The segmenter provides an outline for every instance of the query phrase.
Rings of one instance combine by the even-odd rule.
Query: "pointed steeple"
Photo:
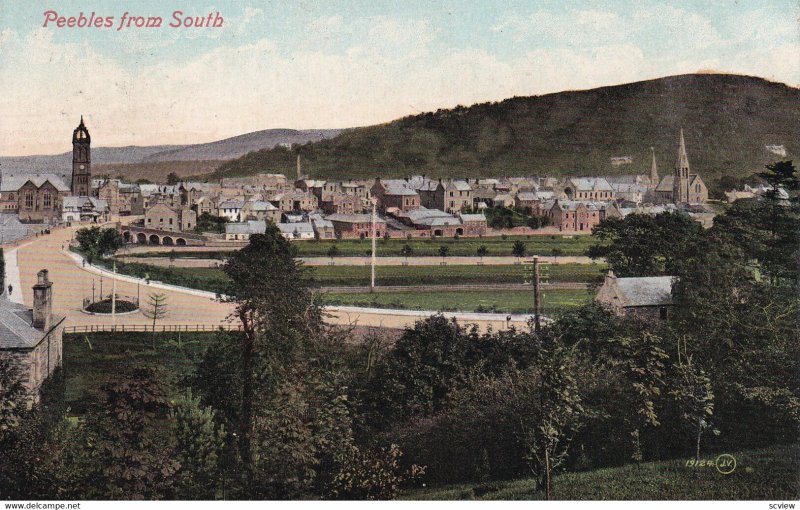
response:
[[[686,170],[686,174],[688,178],[689,165],[688,156],[686,150],[684,136],[682,128],[681,127],[680,134],[680,141],[677,160],[676,163],[676,170]]]
[[[656,160],[653,147],[651,147],[652,160],[650,172],[650,181],[653,186],[657,185],[659,182],[658,172]]]
[[[689,175],[690,171],[688,158],[685,145],[683,130],[681,128],[680,133],[680,140],[677,158],[673,174],[673,191],[672,202],[678,204],[689,203]]]

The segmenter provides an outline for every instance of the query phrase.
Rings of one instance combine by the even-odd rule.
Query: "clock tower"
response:
[[[80,123],[73,133],[72,145],[73,143],[72,176],[71,191],[74,196],[89,196],[91,189],[91,171],[90,148],[90,136],[81,116]]]

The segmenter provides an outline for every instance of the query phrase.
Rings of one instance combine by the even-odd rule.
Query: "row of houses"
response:
[[[485,235],[488,226],[484,214],[469,214],[463,213],[455,215],[434,209],[428,209],[423,207],[393,217],[376,213],[374,220],[371,213],[359,213],[349,214],[339,213],[328,215],[316,213],[298,215],[284,214],[281,221],[275,223],[286,239],[295,240],[318,239],[364,239],[372,236],[373,223],[376,237],[401,238],[465,237],[475,237]],[[232,222],[225,225],[225,236],[228,241],[243,241],[249,239],[250,235],[265,232],[267,221],[250,219],[242,222]]]

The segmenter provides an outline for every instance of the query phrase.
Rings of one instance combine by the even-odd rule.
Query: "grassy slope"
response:
[[[663,461],[583,472],[561,474],[554,479],[554,490],[558,500],[653,500],[666,499],[689,500],[796,500],[800,494],[798,482],[800,467],[798,445],[788,447],[778,446],[764,449],[732,452],[737,461],[735,472],[723,476],[713,468],[699,469],[687,468],[684,460]],[[404,496],[408,499],[462,500],[471,499],[513,500],[543,499],[533,479],[481,485],[462,485],[409,492]],[[717,455],[711,454],[702,458],[714,459]]]
[[[74,414],[82,414],[95,402],[102,398],[102,386],[123,369],[139,364],[156,369],[163,380],[178,387],[182,378],[192,372],[195,358],[201,354],[205,345],[218,333],[162,333],[155,335],[148,333],[93,333],[89,334],[64,334],[64,363],[66,379],[66,401]],[[151,348],[155,338],[156,350]]]
[[[337,137],[302,147],[304,170],[313,177],[338,178],[369,178],[425,174],[433,176],[476,176],[637,173],[649,171],[650,147],[654,146],[663,176],[674,163],[679,128],[684,128],[691,164],[709,182],[721,175],[750,175],[772,159],[763,146],[768,143],[785,144],[791,156],[800,153],[800,90],[754,77],[703,74],[678,76],[590,90],[525,97],[411,116],[386,124],[348,130]],[[254,152],[223,164],[212,177],[244,175],[267,171],[293,175],[296,155],[285,148]],[[609,157],[631,155],[635,164],[612,169]]]

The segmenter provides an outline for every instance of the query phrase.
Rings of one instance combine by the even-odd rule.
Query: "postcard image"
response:
[[[282,506],[370,500],[371,504],[465,506],[467,501],[535,500],[545,506],[668,505],[791,509],[800,498],[800,176],[800,4],[795,0],[574,0],[308,1],[0,0],[0,496],[7,508],[82,510],[121,500],[132,506],[241,507],[265,501]]]

